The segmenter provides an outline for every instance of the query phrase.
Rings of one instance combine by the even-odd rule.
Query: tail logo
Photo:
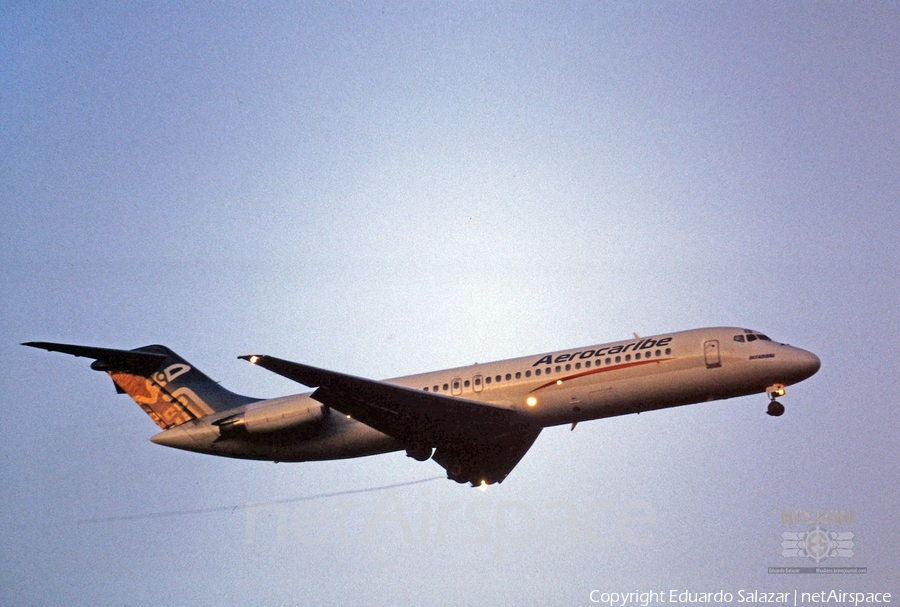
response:
[[[192,369],[190,365],[179,363],[170,366],[160,372],[156,373],[155,378],[156,382],[161,386],[164,386],[176,378],[188,372]]]
[[[144,377],[122,372],[108,372],[112,378],[161,428],[166,429],[203,416],[214,411],[196,393],[185,387],[176,389],[172,392],[167,387],[172,381],[192,370],[192,366],[182,363],[176,363],[156,372],[149,377]]]

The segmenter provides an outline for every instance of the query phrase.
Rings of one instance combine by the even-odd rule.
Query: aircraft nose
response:
[[[796,357],[799,372],[803,374],[804,379],[812,376],[821,368],[821,361],[818,356],[806,350],[798,349]]]

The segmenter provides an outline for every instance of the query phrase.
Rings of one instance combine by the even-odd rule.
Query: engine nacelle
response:
[[[260,434],[299,429],[303,426],[310,426],[320,423],[328,414],[326,406],[306,396],[290,396],[253,403],[247,406],[244,412],[214,422],[222,436],[233,436],[245,433]]]

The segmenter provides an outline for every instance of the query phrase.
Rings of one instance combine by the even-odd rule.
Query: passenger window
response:
[[[521,372],[516,372],[515,376],[517,380],[521,378]]]
[[[621,362],[621,356],[616,356],[615,358],[615,362],[617,363]]]
[[[561,371],[561,366],[557,365],[555,371],[558,373],[562,372]]]
[[[497,375],[495,379],[496,382],[500,382],[502,381],[502,377],[501,375]]]
[[[459,381],[454,381],[453,384],[453,388],[455,389],[459,389],[460,387]]]
[[[568,371],[572,370],[571,369],[571,365],[570,364],[566,364],[565,366],[565,370]]]
[[[449,389],[449,385],[445,383],[444,385],[443,383],[443,390],[446,391]]]
[[[429,391],[429,388],[428,387],[424,387],[423,390],[427,392]]]
[[[480,386],[481,384],[481,379],[480,377],[476,377],[474,381],[475,386]]]
[[[637,353],[635,356],[636,361],[641,359],[641,353]]]
[[[531,371],[529,370],[525,372],[525,374],[526,378],[531,377]]]
[[[542,375],[541,374],[541,369],[536,369],[535,371],[535,375],[538,376]]]
[[[576,370],[581,369],[581,363],[579,362],[580,363],[576,363],[575,366]]]
[[[734,341],[738,342],[743,343],[745,340],[743,335],[735,335],[734,337]]]
[[[631,360],[631,355],[629,354],[625,356],[626,363],[627,362]]]
[[[490,384],[492,382],[492,378],[489,376],[485,378],[485,382],[486,384]]]
[[[436,385],[432,387],[434,392],[438,392],[439,391],[439,387],[440,386]]]
[[[665,353],[667,355],[671,355],[672,350],[670,349],[672,348],[666,348]]]
[[[661,352],[660,350],[656,350],[655,352],[655,356],[657,357],[661,356]]]
[[[470,380],[465,380],[464,383],[464,387],[468,388],[469,386],[470,388]]]
[[[511,374],[507,373],[505,377],[506,380],[509,381],[511,380]]]
[[[590,362],[589,360],[585,362],[585,368],[591,368],[591,360]]]

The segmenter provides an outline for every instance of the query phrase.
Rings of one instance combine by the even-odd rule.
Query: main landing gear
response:
[[[409,446],[406,453],[408,457],[410,457],[418,461],[423,462],[431,458],[434,450],[432,447],[421,444],[415,443]]]
[[[767,414],[776,417],[781,416],[785,411],[785,407],[775,399],[785,394],[785,389],[783,384],[776,384],[767,388],[766,391],[770,399],[770,402],[767,409]]]

